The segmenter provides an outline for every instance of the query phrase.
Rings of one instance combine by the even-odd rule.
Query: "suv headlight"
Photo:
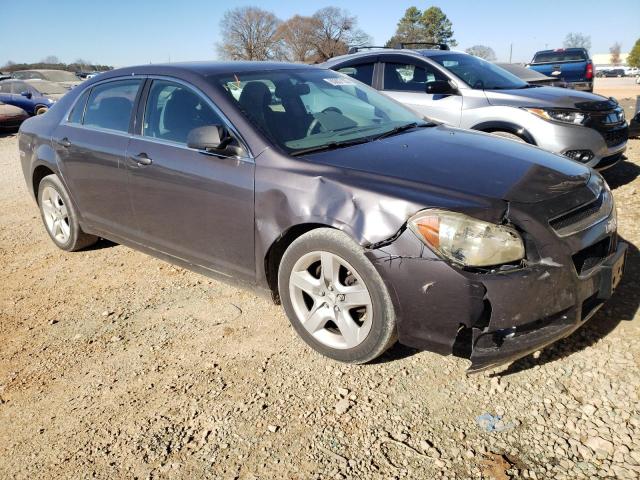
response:
[[[464,214],[436,209],[430,209],[419,212],[408,221],[409,228],[428,246],[436,253],[442,257],[462,266],[479,267],[494,266],[517,261],[524,258],[525,252],[523,241],[517,231],[510,227],[491,223],[475,219]]]
[[[524,108],[529,112],[545,120],[577,125],[582,125],[588,120],[588,115],[578,111],[535,108]]]

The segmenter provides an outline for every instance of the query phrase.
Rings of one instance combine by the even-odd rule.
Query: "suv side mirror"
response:
[[[26,97],[27,99],[31,99],[32,97],[32,93],[28,91],[24,91],[20,93],[20,95]]]
[[[226,154],[234,156],[238,156],[242,153],[242,149],[238,146],[232,144],[233,139],[222,125],[210,125],[199,127],[192,130],[188,133],[187,140],[187,147],[213,153]]]
[[[431,94],[450,94],[454,93],[454,89],[448,81],[442,80],[434,80],[436,81],[427,82],[425,87],[426,93]]]

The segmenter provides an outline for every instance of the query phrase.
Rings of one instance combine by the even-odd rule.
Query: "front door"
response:
[[[426,87],[429,82],[437,80],[448,80],[445,76],[436,69],[426,64],[409,64],[402,62],[385,61],[383,72],[383,84],[382,89],[384,93],[422,115],[435,120],[454,126],[459,126],[461,120],[463,97],[458,94],[426,94]]]
[[[141,135],[133,137],[127,151],[130,196],[138,226],[138,240],[149,247],[223,274],[255,278],[254,229],[254,163],[252,159],[218,155],[187,148],[187,134],[195,128],[207,125],[222,125],[226,123],[207,98],[185,84],[157,79],[151,84],[147,97]]]

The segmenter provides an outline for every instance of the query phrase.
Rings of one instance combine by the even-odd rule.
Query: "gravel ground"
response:
[[[280,308],[254,295],[167,264],[130,249],[104,241],[91,250],[70,254],[57,250],[47,236],[21,176],[15,136],[0,136],[0,444],[0,478],[332,478],[494,478],[572,479],[591,478],[636,478],[640,477],[639,333],[640,254],[632,245],[625,277],[614,298],[581,331],[543,351],[506,367],[467,377],[464,372],[469,362],[397,346],[376,363],[363,366],[345,366],[316,355],[297,338]],[[640,244],[640,139],[629,142],[628,159],[606,174],[618,203],[620,234],[631,244]],[[489,433],[478,425],[476,417],[486,413],[503,417]]]

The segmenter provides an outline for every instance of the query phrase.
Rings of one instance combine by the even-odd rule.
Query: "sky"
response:
[[[592,0],[482,1],[451,0],[436,2],[359,0],[338,2],[273,0],[249,1],[181,0],[108,0],[98,1],[76,0],[29,0],[27,11],[23,2],[2,0],[0,20],[0,66],[10,60],[14,62],[35,62],[53,54],[63,62],[70,63],[79,58],[117,67],[137,64],[216,59],[216,43],[220,41],[219,22],[225,10],[238,6],[258,6],[285,20],[294,14],[309,15],[320,8],[333,5],[344,8],[357,17],[359,27],[372,36],[376,44],[384,44],[394,33],[397,22],[410,5],[425,9],[433,5],[439,6],[452,22],[458,51],[479,43],[494,48],[499,61],[509,61],[510,45],[513,45],[513,62],[528,62],[536,50],[561,47],[567,32],[580,32],[591,37],[592,44],[591,53],[606,53],[614,42],[621,42],[623,52],[628,52],[640,35],[640,0],[596,1]]]

